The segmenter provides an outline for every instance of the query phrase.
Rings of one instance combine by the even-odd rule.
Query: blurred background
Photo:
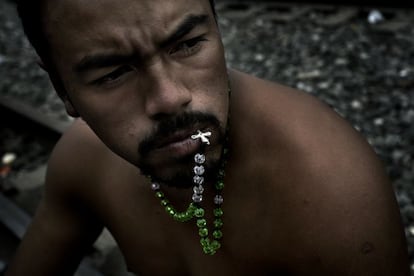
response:
[[[392,182],[400,208],[407,238],[412,270],[414,272],[414,124],[414,10],[408,1],[345,1],[310,1],[286,2],[258,0],[216,0],[218,16],[229,66],[255,75],[291,86],[314,95],[324,101],[360,131],[382,159]],[[0,0],[0,156],[1,160],[0,169],[0,272],[5,268],[27,226],[42,195],[43,179],[49,154],[60,135],[71,122],[54,92],[45,74],[36,64],[37,58],[24,36],[11,0]],[[98,240],[78,271],[76,275],[128,275],[121,256],[110,234],[105,231]]]

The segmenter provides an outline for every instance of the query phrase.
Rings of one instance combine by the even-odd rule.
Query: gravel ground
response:
[[[383,159],[395,189],[405,227],[411,261],[414,265],[414,191],[413,187],[414,169],[414,10],[393,9],[380,10],[383,20],[375,23],[368,22],[368,15],[373,16],[372,8],[351,7],[289,6],[248,2],[241,4],[231,4],[218,0],[219,21],[226,47],[229,66],[268,79],[280,82],[312,94],[323,100],[349,121],[363,134],[379,155]],[[60,120],[69,120],[63,112],[63,106],[54,94],[44,73],[34,65],[36,59],[28,43],[24,38],[12,5],[6,0],[0,0],[0,96],[9,96],[25,102]],[[4,139],[1,129],[0,139]]]

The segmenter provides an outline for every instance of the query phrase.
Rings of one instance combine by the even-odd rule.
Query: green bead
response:
[[[202,237],[207,237],[208,235],[208,229],[206,228],[200,228],[199,231],[199,235]]]
[[[155,194],[156,197],[160,199],[164,198],[164,193],[160,191],[157,191]]]
[[[221,246],[220,242],[219,242],[215,240],[211,242],[210,247],[213,249],[211,250],[217,251]]]
[[[200,239],[200,243],[204,249],[204,247],[209,247],[210,245],[210,240],[207,236],[206,238],[202,238]]]
[[[184,217],[187,221],[188,220],[192,219],[194,215],[191,213],[186,212],[184,213]]]
[[[214,210],[214,216],[217,217],[217,218],[222,216],[223,214],[223,210],[221,208],[217,208],[215,209]]]
[[[218,175],[220,178],[224,178],[225,176],[225,170],[224,169],[220,169],[218,173]]]
[[[180,215],[181,221],[185,222],[191,220],[194,216],[193,214],[188,212],[189,211],[184,211],[186,212],[181,212]]]
[[[166,211],[169,215],[174,216],[176,212],[175,211],[173,207],[169,205],[168,204],[165,208]]]
[[[181,217],[179,213],[176,213],[173,217],[174,220],[182,222],[181,221]]]
[[[169,202],[167,199],[163,199],[162,201],[161,199],[161,205],[165,207],[166,206],[170,203]]]
[[[220,181],[215,184],[215,188],[218,190],[223,190],[224,186],[224,185],[223,181]]]
[[[210,247],[209,246],[205,246],[203,247],[203,251],[205,254],[209,254],[210,252]]]
[[[197,208],[194,204],[195,203],[190,203],[187,209],[187,212],[194,213]]]
[[[203,217],[205,213],[204,209],[202,208],[198,208],[194,211],[194,215],[199,218]]]
[[[176,221],[183,222],[185,221],[185,217],[183,213],[176,213],[174,216],[174,218]]]
[[[222,219],[218,218],[216,219],[215,219],[213,223],[214,223],[215,228],[221,228],[223,226],[223,222]]]
[[[201,238],[200,241],[200,245],[201,243],[202,247],[206,247],[209,246],[210,242],[209,238]]]
[[[205,254],[209,255],[213,255],[217,252],[210,246],[205,246],[207,247],[203,247],[203,250]]]
[[[213,237],[216,239],[221,239],[223,236],[222,231],[218,230],[215,230],[213,233]]]
[[[198,219],[197,222],[197,226],[200,228],[202,228],[206,227],[207,223],[205,219]]]
[[[186,211],[184,212],[187,214],[191,216],[194,216],[195,211],[197,208],[193,205],[190,204]]]

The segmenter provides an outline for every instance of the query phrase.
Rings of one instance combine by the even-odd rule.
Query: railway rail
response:
[[[41,191],[43,183],[43,177],[46,165],[47,155],[56,141],[69,124],[54,120],[46,115],[39,112],[29,105],[7,98],[0,98],[0,116],[7,121],[2,127],[3,131],[8,128],[13,128],[17,140],[21,135],[25,136],[30,135],[30,138],[37,139],[41,145],[45,147],[43,161],[37,161],[37,163],[31,170],[24,172],[16,172],[10,171],[10,175],[3,175],[0,182],[3,192],[0,192],[0,235],[4,235],[0,240],[13,240],[12,244],[8,243],[8,248],[2,248],[2,250],[8,250],[9,256],[4,251],[0,260],[0,274],[7,267],[7,263],[18,242],[23,236],[31,220],[36,207],[41,195]],[[90,257],[85,257],[81,263],[75,275],[78,276],[100,276],[104,275],[92,264]],[[33,196],[33,190],[36,190],[37,195]],[[25,185],[29,186],[27,190]]]

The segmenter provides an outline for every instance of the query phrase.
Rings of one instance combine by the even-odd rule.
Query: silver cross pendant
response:
[[[203,132],[199,130],[197,130],[197,134],[191,136],[191,139],[195,140],[200,138],[202,143],[207,143],[205,144],[210,145],[210,142],[208,137],[210,137],[211,136],[211,132]]]

